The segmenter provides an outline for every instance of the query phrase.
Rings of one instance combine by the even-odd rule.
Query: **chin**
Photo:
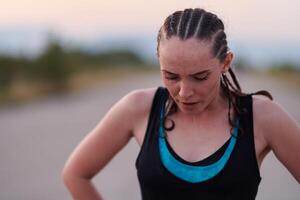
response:
[[[197,105],[188,106],[180,105],[179,108],[181,111],[182,112],[188,114],[196,114],[203,111],[204,107],[203,109],[203,103],[202,105],[199,103],[195,104]]]

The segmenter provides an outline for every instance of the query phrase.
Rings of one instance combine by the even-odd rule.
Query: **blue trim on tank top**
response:
[[[230,142],[226,150],[220,159],[214,163],[209,165],[203,166],[196,166],[190,165],[183,163],[178,160],[170,153],[166,143],[165,132],[163,124],[164,110],[164,104],[160,113],[159,137],[159,150],[161,159],[163,164],[167,170],[177,177],[188,182],[193,183],[197,183],[205,181],[210,179],[216,176],[225,166],[228,161],[231,154],[235,146],[237,138],[239,122],[238,118],[236,122],[237,126],[233,129],[233,134],[231,137]]]

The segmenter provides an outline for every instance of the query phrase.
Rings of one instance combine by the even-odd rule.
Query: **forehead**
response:
[[[195,71],[200,70],[211,69],[220,64],[218,59],[213,57],[212,52],[212,47],[210,42],[206,41],[200,41],[194,38],[190,38],[184,41],[181,40],[177,37],[172,37],[168,40],[163,40],[160,45],[159,52],[159,56],[160,54],[159,60],[161,68],[179,71]]]

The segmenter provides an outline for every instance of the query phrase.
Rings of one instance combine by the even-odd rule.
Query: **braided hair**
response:
[[[224,31],[224,25],[221,19],[219,19],[216,15],[201,8],[189,8],[182,10],[176,11],[167,17],[158,32],[157,39],[157,55],[159,58],[159,48],[161,40],[167,40],[173,37],[178,37],[183,41],[191,38],[195,38],[201,41],[208,41],[212,42],[212,48],[213,56],[221,62],[225,61],[229,49],[227,43],[226,35]],[[238,106],[238,97],[245,96],[249,94],[243,93],[239,83],[232,69],[229,67],[229,74],[233,82],[231,82],[227,75],[224,72],[221,76],[221,87],[228,101],[228,121],[231,127],[231,135],[233,127],[235,127],[234,120],[235,116],[239,116],[248,111],[244,110],[240,110]],[[169,96],[166,112],[164,118],[164,127],[169,116],[177,112],[177,105],[170,95]],[[266,96],[273,101],[272,95],[266,90],[261,90],[250,94],[257,94]],[[170,127],[165,127],[165,130],[170,131],[174,129],[175,125],[174,120],[168,119],[172,122]],[[235,109],[232,117],[230,111],[232,106]],[[242,134],[243,130],[239,127]]]

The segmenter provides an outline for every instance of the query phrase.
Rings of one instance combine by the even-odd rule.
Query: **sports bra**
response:
[[[204,200],[227,199],[233,200],[238,199],[245,199],[254,200],[256,196],[261,178],[256,158],[255,151],[253,131],[252,95],[243,96],[238,98],[238,106],[246,112],[237,119],[232,135],[216,152],[204,159],[196,162],[188,162],[178,156],[166,139],[164,133],[164,129],[162,125],[162,119],[166,102],[169,96],[167,89],[163,87],[158,87],[153,99],[151,110],[143,143],[135,163],[140,186],[141,194],[143,200],[190,199]],[[239,129],[243,129],[243,135]]]

